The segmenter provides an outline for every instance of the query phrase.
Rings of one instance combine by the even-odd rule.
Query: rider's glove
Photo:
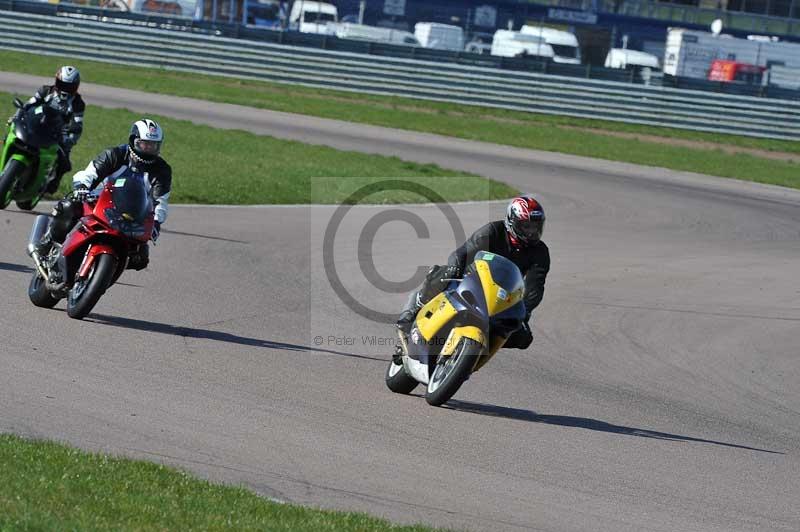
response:
[[[73,191],[72,195],[74,200],[78,202],[82,203],[86,201],[91,191],[84,185],[77,185]]]
[[[73,136],[70,134],[66,134],[62,136],[61,141],[59,147],[65,154],[71,150],[75,143]]]
[[[460,267],[456,265],[448,265],[445,269],[443,273],[443,279],[460,279],[463,277],[463,273]]]
[[[155,221],[151,237],[152,242],[155,244],[160,235],[160,231],[161,223],[157,221]]]

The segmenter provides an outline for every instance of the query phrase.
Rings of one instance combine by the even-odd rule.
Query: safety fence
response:
[[[4,36],[0,48],[54,55],[67,55],[91,60],[317,87],[524,111],[769,138],[800,140],[800,102],[796,101],[720,94],[507,70],[488,67],[393,57],[378,57],[356,53],[274,44],[130,24],[122,25],[64,16],[50,16],[0,10],[0,23]]]

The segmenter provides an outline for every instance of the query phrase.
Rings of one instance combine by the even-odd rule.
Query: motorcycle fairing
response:
[[[106,181],[99,196],[93,204],[83,203],[84,215],[65,240],[61,254],[69,258],[69,272],[77,269],[76,278],[86,277],[97,257],[103,254],[110,254],[119,258],[114,279],[118,278],[126,267],[131,245],[115,239],[112,246],[112,238],[121,234],[137,242],[148,242],[153,228],[152,203],[142,175],[131,172]],[[79,265],[74,262],[77,252],[85,246],[86,250]]]
[[[20,177],[24,187],[14,193],[14,199],[24,201],[36,200],[41,194],[48,177],[55,168],[58,151],[58,138],[51,133],[56,129],[60,130],[59,124],[63,122],[60,116],[52,114],[48,107],[31,109],[9,125],[8,131],[0,160],[0,169],[4,168],[8,161],[13,159],[27,166],[26,174]],[[42,122],[40,115],[48,120],[55,120],[53,123]]]
[[[510,334],[518,327],[525,315],[525,309],[523,301],[524,282],[517,266],[504,257],[481,251],[476,256],[460,283],[452,282],[447,290],[439,294],[426,304],[419,312],[408,341],[408,371],[420,381],[421,366],[431,367],[437,356],[448,356],[454,353],[456,347],[463,338],[469,338],[484,346],[484,353],[476,362],[476,369],[485,364],[502,346]]]

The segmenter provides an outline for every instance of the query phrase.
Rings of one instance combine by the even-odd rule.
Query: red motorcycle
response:
[[[61,244],[55,242],[47,257],[40,257],[35,251],[35,246],[47,229],[52,218],[45,215],[38,216],[34,222],[29,242],[28,250],[36,266],[28,290],[29,297],[33,304],[40,307],[51,308],[62,298],[67,297],[67,313],[72,318],[81,319],[88,315],[107,289],[117,281],[126,268],[142,269],[141,262],[154,228],[154,207],[145,174],[129,172],[119,177],[107,178],[99,195],[90,195],[83,204],[83,216]]]

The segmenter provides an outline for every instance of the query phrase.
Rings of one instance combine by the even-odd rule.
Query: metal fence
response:
[[[184,17],[113,10],[61,2],[55,4],[25,0],[0,0],[0,9],[27,13],[67,17],[82,20],[92,20],[128,26],[136,26],[203,35],[220,36],[286,45],[391,57],[398,57],[519,71],[635,83],[645,83],[639,71],[605,68],[592,65],[580,65],[562,64],[533,57],[500,57],[463,52],[457,52],[336,38],[332,36],[303,33],[295,31],[280,31],[223,22],[197,21]],[[702,79],[658,75],[646,80],[648,84],[664,85],[676,88],[685,88],[730,94],[800,100],[800,90],[768,85],[759,85],[736,82],[715,82]]]
[[[4,36],[0,48],[54,55],[65,55],[99,61],[326,88],[533,112],[769,138],[800,140],[800,102],[794,101],[735,96],[512,71],[455,64],[295,47],[128,25],[123,26],[66,17],[55,17],[0,11],[0,23]]]

